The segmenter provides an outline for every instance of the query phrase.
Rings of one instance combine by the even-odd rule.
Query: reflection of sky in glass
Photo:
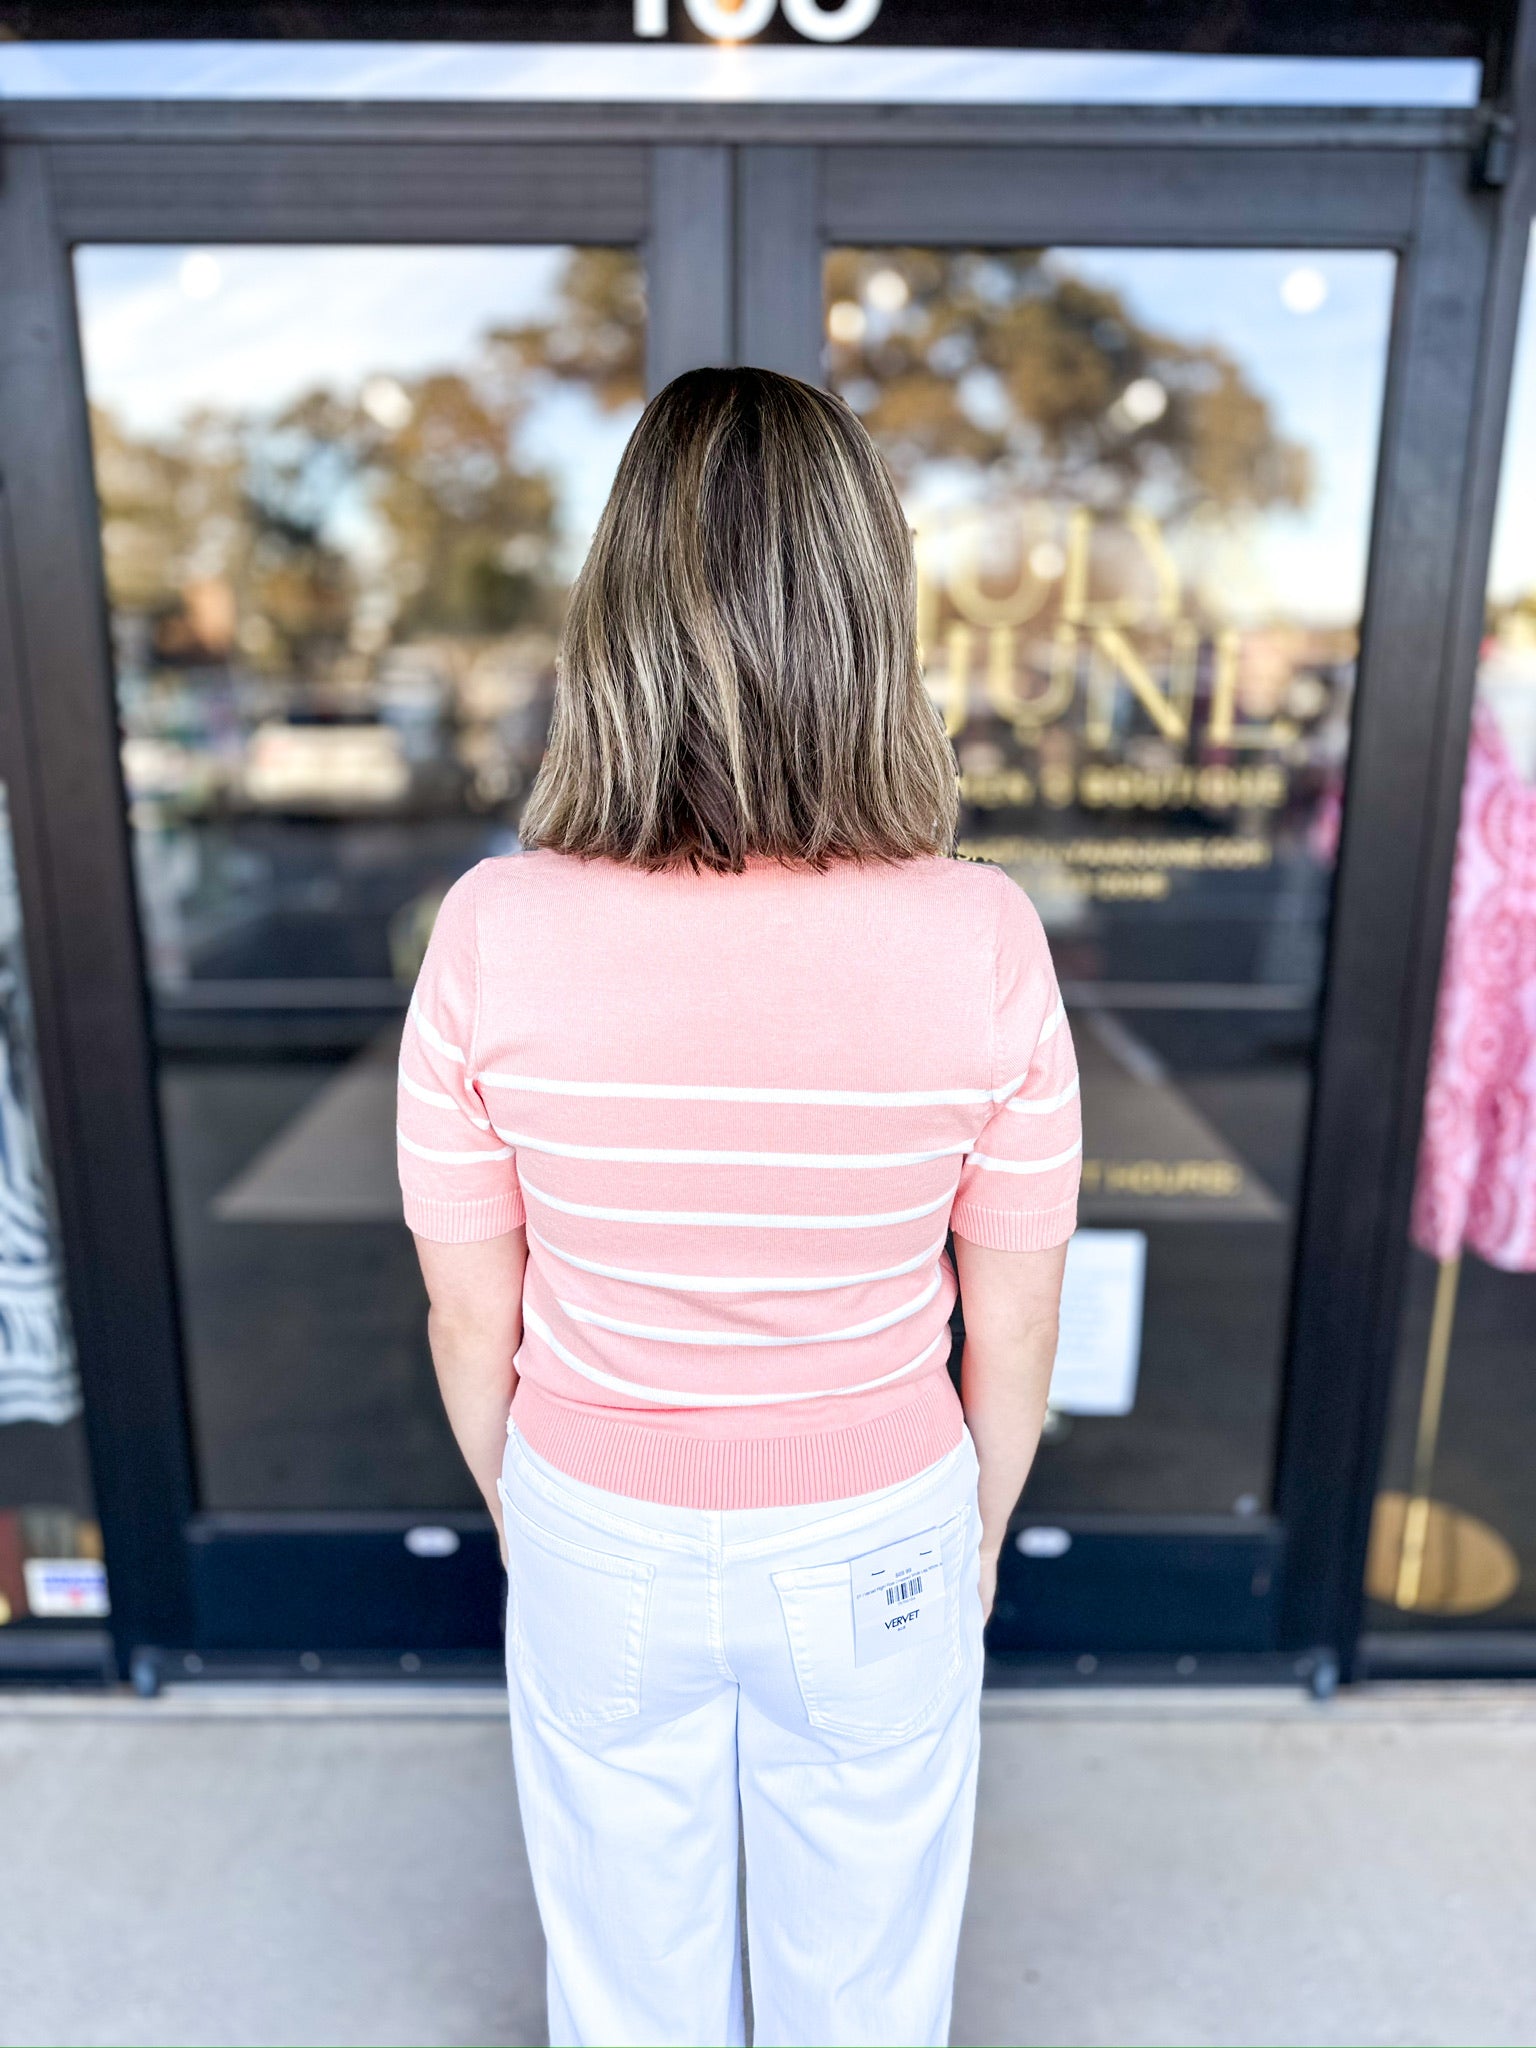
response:
[[[188,252],[180,247],[84,247],[75,255],[83,344],[92,401],[107,407],[134,436],[166,435],[187,412],[203,407],[232,414],[268,415],[320,385],[353,394],[367,377],[381,372],[406,377],[473,364],[481,337],[492,327],[542,320],[554,311],[564,249],[219,247],[193,259],[189,280],[197,291],[217,279],[205,296],[189,294],[184,282]],[[579,386],[546,384],[539,389],[519,439],[519,453],[556,483],[566,572],[579,564],[636,415],[633,408],[605,414]],[[346,530],[350,512],[342,507],[336,540],[367,550],[368,535]]]
[[[846,45],[683,45],[645,42],[481,44],[245,41],[18,43],[0,47],[0,97],[259,99],[666,101],[692,100],[956,103],[1199,104],[1473,106],[1478,99],[1480,68],[1475,59],[1317,58]]]
[[[1394,258],[1385,252],[1074,249],[1052,250],[1050,265],[1120,294],[1136,321],[1193,346],[1215,345],[1236,359],[1246,382],[1268,402],[1277,434],[1308,449],[1314,474],[1310,500],[1303,510],[1277,508],[1233,523],[1237,544],[1226,551],[1225,572],[1232,580],[1224,595],[1227,616],[1292,618],[1311,625],[1356,624],[1362,605],[1394,279]],[[924,497],[965,501],[975,490],[958,478],[934,475]],[[1286,299],[1311,309],[1291,311]]]
[[[1489,598],[1496,604],[1505,604],[1536,591],[1536,234],[1528,254],[1513,382],[1507,423],[1489,581]]]
[[[1250,551],[1277,611],[1314,623],[1357,623],[1362,607],[1395,271],[1394,257],[1384,252],[1208,251],[1071,251],[1069,259],[1077,272],[1122,291],[1141,319],[1188,342],[1220,345],[1238,361],[1248,382],[1270,403],[1278,432],[1309,450],[1314,480],[1310,502],[1302,511],[1273,510],[1253,522]],[[1302,273],[1320,277],[1327,294],[1313,310],[1298,313],[1287,306],[1287,281]],[[1306,305],[1308,294],[1288,294]]]

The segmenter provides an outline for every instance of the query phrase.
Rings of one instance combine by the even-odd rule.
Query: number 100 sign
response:
[[[699,33],[719,42],[744,42],[761,34],[781,5],[785,20],[799,35],[811,41],[833,43],[849,41],[869,29],[879,12],[883,0],[842,0],[840,5],[824,6],[817,0],[739,0],[733,5],[727,0],[682,0],[687,16]],[[634,34],[645,39],[668,35],[670,0],[634,0]]]

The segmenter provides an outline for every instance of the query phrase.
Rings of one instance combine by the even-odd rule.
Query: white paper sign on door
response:
[[[1058,1412],[1087,1415],[1125,1415],[1133,1409],[1138,1374],[1145,1279],[1146,1235],[1137,1230],[1081,1229],[1068,1245],[1061,1303],[1059,1342],[1049,1405]]]

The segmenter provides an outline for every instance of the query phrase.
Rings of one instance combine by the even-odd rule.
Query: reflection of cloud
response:
[[[217,258],[207,251],[200,250],[191,252],[183,258],[179,267],[178,280],[184,295],[195,300],[213,297],[219,290],[223,282],[222,270]]]
[[[135,435],[164,435],[193,409],[256,415],[275,412],[317,386],[371,393],[374,416],[408,405],[398,379],[473,363],[486,330],[548,319],[558,311],[558,281],[569,253],[563,248],[270,248],[223,246],[213,250],[89,246],[76,252],[76,272],[89,393]],[[563,571],[578,566],[637,411],[604,414],[578,385],[543,385],[520,434],[519,454],[556,482]],[[330,538],[361,562],[377,561],[381,545],[376,519],[355,491],[330,506]],[[188,298],[186,273],[201,287],[218,270],[217,290]]]
[[[179,281],[184,250],[88,247],[76,253],[84,346],[92,397],[109,404],[132,432],[161,431],[195,405],[232,411],[271,410],[323,382],[352,389],[368,374],[384,371],[406,376],[468,359],[486,328],[547,317],[555,308],[555,285],[567,254],[563,249],[287,248],[222,247],[214,253],[224,278],[218,296],[190,305]]]

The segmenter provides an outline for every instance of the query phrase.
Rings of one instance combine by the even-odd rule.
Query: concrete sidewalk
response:
[[[976,1862],[958,1982],[954,2040],[965,2043],[1531,2044],[1536,2041],[1536,1689],[1376,1688],[1319,1706],[1290,1693],[1080,1692],[988,1696]],[[15,2044],[533,2043],[543,2039],[542,1948],[520,1844],[501,1703],[493,1692],[207,1689],[172,1691],[158,1701],[0,1696],[0,2043]]]

